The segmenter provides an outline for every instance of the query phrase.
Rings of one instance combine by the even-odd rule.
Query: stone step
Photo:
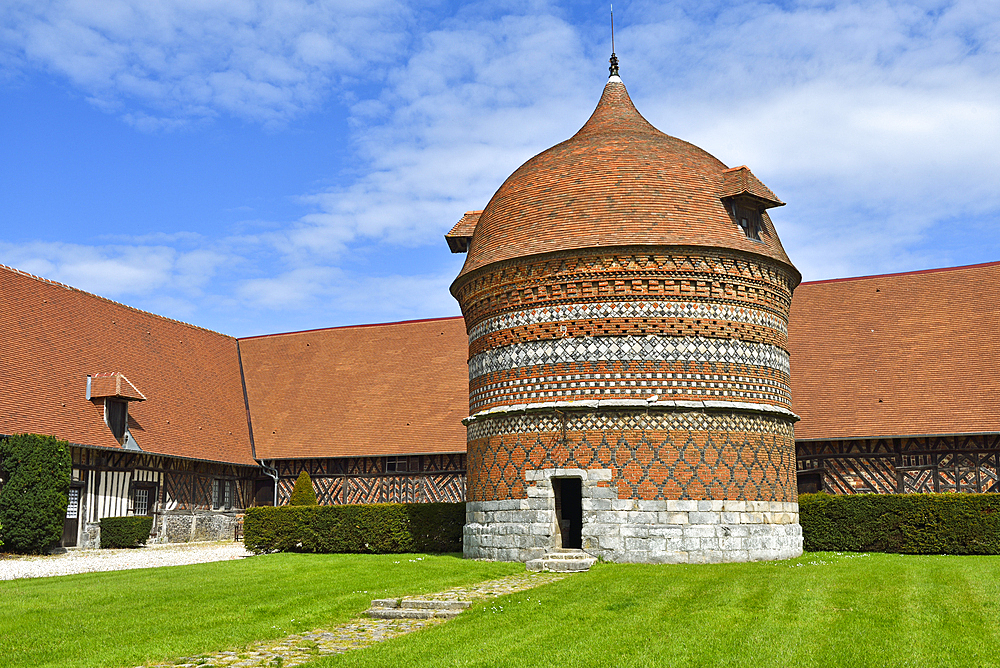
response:
[[[365,614],[370,617],[384,619],[414,619],[441,618],[452,618],[471,606],[471,602],[454,600],[393,599],[377,599],[372,601],[371,607]]]
[[[439,618],[448,619],[453,618],[460,614],[463,610],[455,609],[425,609],[403,608],[371,608],[364,613],[370,617],[380,619],[422,619]]]
[[[587,571],[598,560],[581,550],[558,549],[547,553],[539,559],[531,560],[526,563],[527,570],[537,572],[543,571],[560,572],[576,572]]]
[[[468,608],[472,605],[470,601],[450,600],[432,600],[410,599],[403,599],[400,606],[404,608],[423,609],[452,610],[463,610]]]
[[[570,560],[583,560],[593,558],[586,553],[580,552],[578,553],[566,553],[552,554],[548,553],[543,556],[544,559],[569,561]]]
[[[371,609],[380,608],[398,608],[400,604],[401,599],[376,599],[371,602]]]

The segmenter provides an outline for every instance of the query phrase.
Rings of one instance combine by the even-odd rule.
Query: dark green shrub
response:
[[[303,470],[299,475],[294,485],[289,501],[289,505],[294,506],[309,506],[318,504],[314,488],[310,477],[307,471]]]
[[[279,551],[321,553],[391,553],[414,552],[453,552],[462,550],[462,530],[465,520],[465,503],[429,503],[425,504],[380,504],[358,505],[259,507],[247,509],[244,521],[244,542],[247,549],[257,553]]]
[[[918,554],[1000,554],[1000,494],[985,494],[829,495],[820,493],[799,495],[799,509],[805,550],[860,551]]]
[[[153,517],[147,516],[104,517],[100,522],[100,548],[107,549],[134,548],[145,544],[149,537],[152,526]]]
[[[68,443],[49,436],[30,434],[18,434],[0,440],[0,476],[5,481],[0,496],[0,524],[3,528],[3,539],[6,549],[22,553],[45,553],[60,542],[62,535],[68,501],[68,493],[71,477],[71,455]]]

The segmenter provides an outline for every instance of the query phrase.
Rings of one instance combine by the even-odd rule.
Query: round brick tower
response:
[[[461,245],[469,255],[451,290],[461,306],[469,336],[468,501],[463,551],[468,558],[529,561],[557,548],[580,548],[593,556],[623,562],[712,562],[786,558],[801,555],[789,373],[787,324],[792,292],[802,278],[785,253],[765,209],[783,204],[746,167],[730,168],[699,148],[658,131],[637,112],[614,69],[593,115],[574,136],[527,161],[497,191]]]

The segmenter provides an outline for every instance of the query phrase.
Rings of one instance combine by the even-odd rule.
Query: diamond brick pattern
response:
[[[725,304],[690,301],[636,301],[571,304],[559,304],[509,313],[490,318],[472,327],[469,332],[470,344],[485,335],[503,330],[545,323],[560,323],[581,320],[593,320],[623,318],[695,318],[724,320],[771,328],[787,334],[787,325],[782,319],[767,311],[748,307]]]
[[[471,501],[526,498],[524,471],[545,468],[611,468],[613,477],[610,485],[618,490],[619,498],[650,499],[719,499],[795,501],[794,442],[788,422],[761,416],[720,416],[695,413],[666,414],[616,413],[568,419],[564,436],[560,419],[526,416],[493,421],[499,424],[470,425],[468,494]]]
[[[609,301],[688,301],[746,307],[767,311],[786,322],[793,287],[797,282],[797,275],[791,270],[758,258],[737,257],[720,249],[699,248],[697,252],[685,252],[681,249],[663,247],[654,249],[617,248],[612,252],[600,249],[556,253],[540,257],[500,262],[457,281],[451,291],[462,304],[464,318],[470,329],[489,318],[516,311],[552,305]]]
[[[542,364],[555,364],[573,362],[592,362],[613,360],[626,361],[683,361],[733,363],[767,367],[788,374],[790,365],[787,352],[775,346],[732,340],[723,340],[689,337],[649,335],[643,336],[573,338],[558,340],[521,343],[482,353],[469,360],[470,381],[489,373]]]
[[[786,420],[765,415],[745,413],[707,413],[700,411],[618,411],[567,413],[565,421],[554,414],[514,415],[473,422],[468,427],[469,441],[490,437],[513,434],[529,434],[561,432],[564,424],[567,431],[579,432],[637,431],[653,430],[662,431],[684,431],[688,430],[716,432],[731,431],[744,433],[773,434],[786,438],[793,437],[793,426]]]
[[[470,412],[474,413],[489,407],[537,401],[648,397],[653,394],[669,399],[694,400],[729,400],[790,406],[791,398],[787,375],[772,370],[738,365],[710,363],[702,364],[656,362],[640,364],[598,364],[584,363],[531,367],[481,376],[470,383]]]

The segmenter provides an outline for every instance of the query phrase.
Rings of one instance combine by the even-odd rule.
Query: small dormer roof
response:
[[[450,249],[452,253],[467,253],[473,233],[480,216],[484,212],[481,210],[467,211],[460,220],[445,237]]]
[[[146,397],[120,372],[112,372],[108,373],[91,374],[90,393],[90,398],[115,398],[127,401],[145,401]]]
[[[786,205],[773,192],[756,177],[747,166],[743,165],[738,167],[727,169],[722,172],[722,187],[720,198],[743,197],[753,199],[765,209]]]

